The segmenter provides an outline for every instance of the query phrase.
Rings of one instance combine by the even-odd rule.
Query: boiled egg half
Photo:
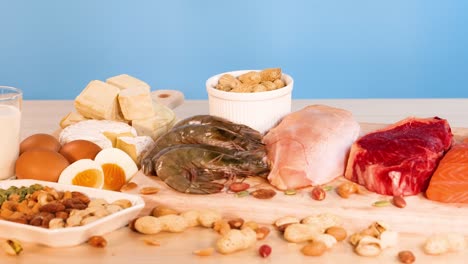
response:
[[[117,148],[107,148],[100,151],[96,156],[94,160],[96,162],[100,165],[103,171],[104,177],[104,184],[102,188],[109,190],[119,191],[124,184],[129,181],[138,170],[137,165],[129,155],[123,151]]]
[[[124,184],[129,181],[138,170],[138,168],[136,164],[128,154],[121,150],[116,148],[107,148],[100,151],[96,156],[94,160],[88,159],[81,159],[76,161],[63,170],[59,178],[58,182],[67,184],[84,186],[109,190],[119,191]]]
[[[76,185],[95,188],[102,188],[104,185],[104,173],[102,169],[100,164],[90,159],[82,159],[74,162],[64,169],[59,176],[58,183],[62,183],[67,184]]]

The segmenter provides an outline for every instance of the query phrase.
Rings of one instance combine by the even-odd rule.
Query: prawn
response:
[[[183,126],[189,124],[209,125],[213,125],[218,127],[222,127],[236,133],[251,137],[253,139],[260,142],[262,141],[262,134],[258,131],[250,127],[245,125],[232,122],[224,118],[219,117],[211,115],[196,115],[191,117],[184,119],[175,124],[174,127]]]
[[[141,161],[143,172],[147,175],[151,175],[155,173],[154,168],[155,156],[163,149],[174,145],[187,144],[205,144],[212,145],[234,150],[242,151],[258,149],[264,151],[266,156],[265,146],[262,142],[258,142],[256,138],[252,138],[249,134],[245,135],[237,133],[225,128],[212,125],[188,124],[175,127],[157,139],[153,148],[145,155]]]
[[[156,175],[169,186],[179,192],[194,194],[208,194],[220,192],[225,186],[219,180],[229,180],[237,177],[258,176],[266,177],[269,171],[269,166],[264,155],[256,150],[239,152],[220,147],[201,144],[187,144],[183,145],[178,145],[166,148],[156,155],[155,166]]]

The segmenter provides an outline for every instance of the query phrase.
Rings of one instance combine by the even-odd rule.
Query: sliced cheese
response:
[[[119,94],[118,99],[123,116],[126,120],[145,119],[154,116],[154,112],[152,100],[150,92],[144,88],[140,87],[135,87],[122,90]]]
[[[143,119],[137,119],[132,121],[132,125],[140,136],[150,136],[154,141],[163,134],[170,130],[174,125],[176,121],[175,115],[173,111],[163,105],[153,102],[153,107],[155,115],[149,118]]]
[[[60,122],[60,126],[62,129],[68,126],[76,123],[82,121],[87,120],[87,118],[80,114],[76,112],[71,112],[66,115],[66,116],[62,118]]]
[[[154,141],[151,137],[147,136],[138,136],[136,137],[118,137],[116,140],[116,147],[124,151],[133,159],[135,163],[140,164],[140,161],[144,154],[152,149],[155,145]]]
[[[80,139],[89,141],[93,142],[101,147],[102,149],[107,148],[114,147],[115,145],[116,138],[120,136],[137,136],[137,132],[134,128],[127,124],[122,122],[106,120],[86,120],[68,126],[62,130],[59,136],[59,142],[63,145],[71,141]]]
[[[76,98],[74,104],[77,111],[82,115],[87,118],[93,119],[97,119],[116,120],[119,116],[119,107],[117,97],[120,90],[119,88],[98,80],[92,80],[87,86]]]
[[[141,80],[127,74],[123,74],[111,77],[106,80],[107,83],[115,86],[122,90],[129,88],[133,88],[138,87],[143,88],[150,92],[151,89],[149,85],[145,82]]]

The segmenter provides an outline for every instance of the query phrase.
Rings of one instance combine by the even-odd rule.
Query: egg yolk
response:
[[[106,163],[108,164],[102,164],[102,168],[104,173],[104,184],[103,188],[108,190],[119,191],[124,184],[126,183],[126,179],[124,170],[119,166],[116,164],[110,163]]]
[[[100,177],[100,171],[95,169],[89,169],[78,173],[73,179],[72,182],[73,185],[76,185],[88,187],[97,187],[100,185],[98,181]]]

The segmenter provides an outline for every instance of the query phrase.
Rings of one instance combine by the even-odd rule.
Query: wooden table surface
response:
[[[351,246],[346,242],[341,242],[323,256],[319,257],[305,257],[299,252],[301,245],[288,243],[279,236],[274,230],[265,241],[258,241],[255,248],[229,255],[223,255],[216,253],[208,257],[193,256],[192,251],[199,249],[213,246],[217,236],[214,231],[200,228],[192,228],[181,234],[162,233],[151,236],[159,242],[161,246],[150,246],[145,244],[143,240],[149,236],[134,233],[125,227],[105,235],[109,245],[104,249],[93,248],[85,244],[76,247],[66,248],[50,248],[36,244],[24,243],[24,252],[19,256],[13,257],[0,253],[0,263],[7,263],[165,263],[237,263],[241,262],[256,263],[398,263],[396,256],[400,250],[409,250],[413,251],[417,259],[416,263],[465,263],[468,259],[468,250],[456,253],[451,253],[441,256],[428,256],[423,253],[421,247],[425,240],[425,236],[410,234],[400,234],[399,244],[396,248],[387,249],[377,258],[360,257],[353,253]],[[325,104],[343,108],[351,111],[359,122],[382,123],[391,123],[410,116],[426,117],[437,116],[447,119],[452,127],[468,127],[468,99],[348,99],[338,100],[331,99],[327,100],[293,100],[293,110],[297,110],[309,104]],[[52,133],[58,129],[61,118],[74,109],[72,101],[24,101],[23,109],[21,139],[35,133]],[[208,113],[208,101],[187,101],[175,109],[175,113],[179,118]],[[272,254],[265,260],[258,256],[257,249],[261,244],[269,244],[273,250]],[[363,228],[373,220],[368,219]],[[4,238],[8,234],[0,234]]]

